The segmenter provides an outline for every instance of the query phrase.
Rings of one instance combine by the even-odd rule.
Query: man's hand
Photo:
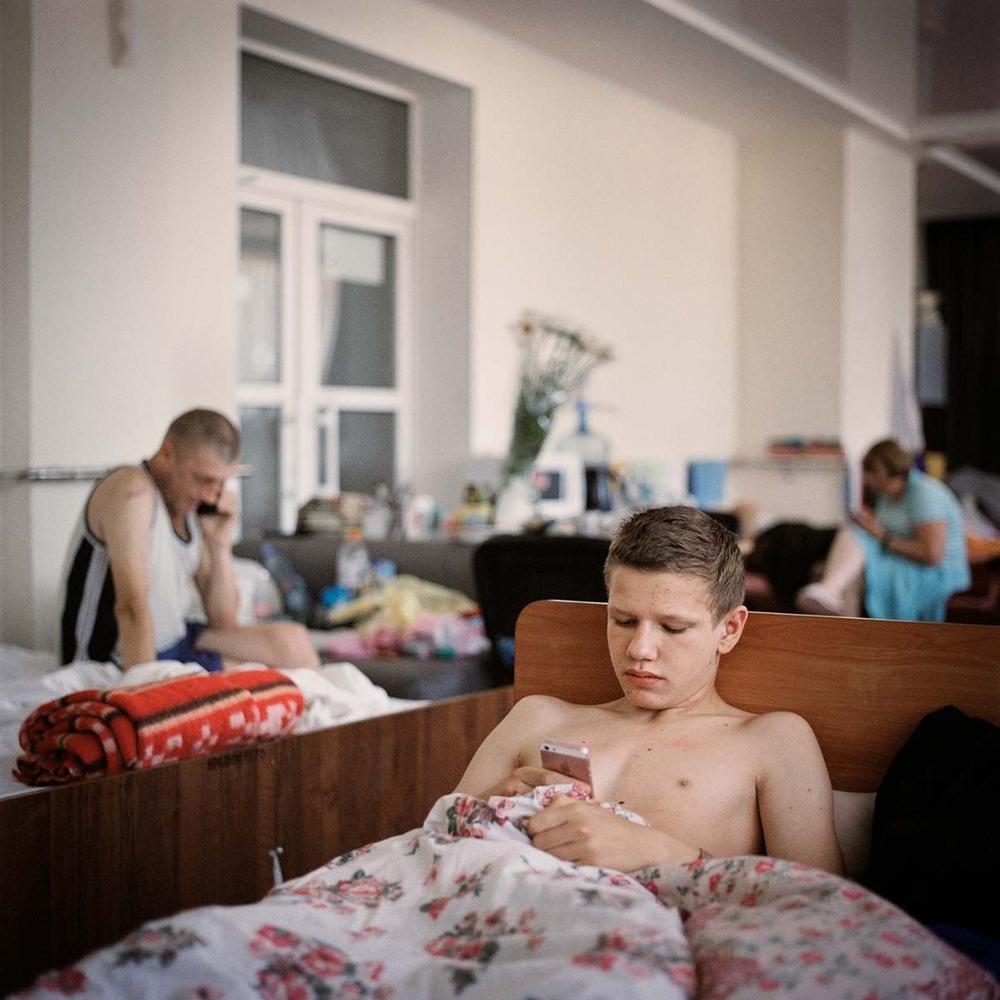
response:
[[[218,513],[198,516],[204,543],[201,562],[195,575],[195,582],[201,597],[209,625],[213,628],[236,628],[237,621],[238,594],[231,545],[231,538],[235,520],[235,496],[230,490],[224,490],[217,502]]]
[[[230,490],[224,490],[216,503],[217,513],[211,514],[199,515],[199,524],[206,545],[214,550],[231,548],[232,535],[236,520],[236,502],[234,493]]]
[[[585,790],[588,796],[592,796],[592,789],[585,783],[561,773],[538,767],[521,766],[505,778],[477,796],[484,800],[494,796],[511,797],[532,792],[534,788],[539,786],[571,783]]]
[[[595,865],[627,872],[653,864],[681,863],[698,859],[700,852],[667,833],[632,822],[593,802],[582,802],[560,794],[546,807],[528,820],[527,829],[534,846],[566,861],[580,864]]]

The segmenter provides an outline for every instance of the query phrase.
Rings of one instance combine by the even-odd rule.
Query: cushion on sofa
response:
[[[486,689],[510,682],[509,673],[498,670],[492,650],[477,655],[424,660],[405,656],[381,659],[362,659],[352,660],[367,677],[394,697],[427,700],[436,700]],[[398,573],[414,576],[458,591],[475,600],[476,593],[472,567],[474,544],[456,541],[409,541],[393,540],[365,541],[371,559],[390,559],[396,564]],[[340,535],[318,533],[313,535],[252,537],[240,541],[233,549],[237,556],[259,560],[261,545],[264,540],[289,559],[311,593],[318,594],[325,586],[336,583],[336,568]],[[324,633],[313,633],[321,658]]]

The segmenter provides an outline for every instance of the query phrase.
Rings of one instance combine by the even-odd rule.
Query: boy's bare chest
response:
[[[755,816],[757,762],[752,739],[740,719],[724,720],[699,720],[697,724],[672,731],[643,731],[635,727],[608,725],[598,728],[586,742],[591,751],[591,763],[595,798],[616,802],[646,818],[653,825],[664,829],[712,827]],[[558,736],[572,741],[569,731]]]

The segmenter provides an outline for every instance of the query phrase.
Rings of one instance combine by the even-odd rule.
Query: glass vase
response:
[[[537,458],[544,444],[550,428],[555,406],[544,406],[539,409],[531,407],[523,391],[519,392],[514,412],[511,439],[508,454],[503,468],[501,486],[506,485],[512,478],[525,476]]]

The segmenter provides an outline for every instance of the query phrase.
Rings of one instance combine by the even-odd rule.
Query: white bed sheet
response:
[[[20,750],[18,735],[22,722],[37,707],[45,702],[80,689],[114,687],[205,672],[198,664],[158,661],[133,667],[124,674],[112,663],[80,662],[61,667],[54,653],[32,651],[0,644],[0,798],[45,790],[24,785],[11,775]],[[331,663],[320,667],[282,671],[298,685],[304,696],[304,711],[293,733],[301,734],[361,719],[422,707],[428,702],[392,698],[351,663]],[[248,663],[243,669],[252,669],[261,665]]]

